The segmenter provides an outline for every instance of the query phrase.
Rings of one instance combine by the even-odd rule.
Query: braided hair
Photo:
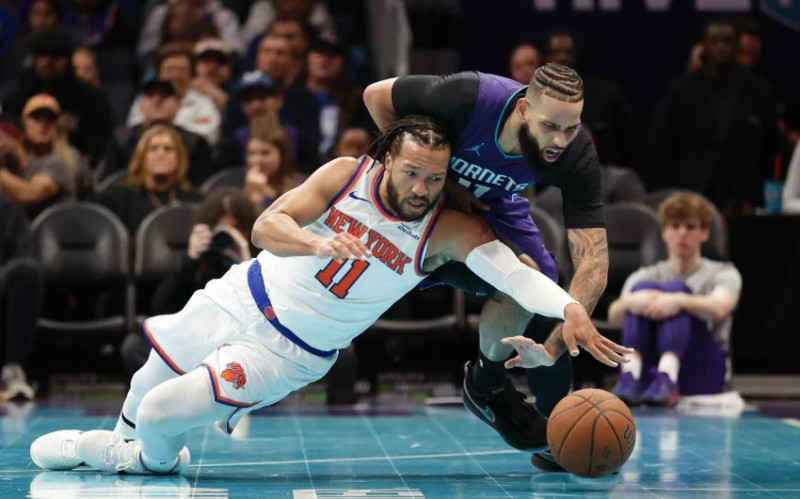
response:
[[[419,144],[435,150],[451,146],[450,142],[441,124],[429,117],[420,115],[409,115],[399,120],[385,129],[382,135],[377,138],[370,146],[370,156],[383,163],[387,152],[396,158],[399,154],[403,143],[408,136]]]
[[[546,95],[555,99],[571,103],[582,101],[584,94],[583,81],[577,72],[573,69],[566,66],[554,63],[548,63],[536,70],[529,86],[528,92],[534,92],[540,95]]]

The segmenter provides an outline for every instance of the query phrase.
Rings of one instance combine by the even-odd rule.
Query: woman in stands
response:
[[[245,192],[259,213],[271,205],[279,196],[300,184],[305,180],[305,176],[296,172],[289,142],[282,128],[276,125],[270,127],[265,123],[251,127],[247,147],[247,172],[245,182]]]
[[[189,168],[187,152],[179,135],[170,125],[155,125],[144,133],[137,144],[133,157],[128,167],[128,177],[124,186],[108,189],[99,200],[119,217],[132,235],[136,232],[142,220],[150,213],[159,207],[175,205],[181,202],[199,202],[202,198],[193,189],[187,178],[187,173]]]

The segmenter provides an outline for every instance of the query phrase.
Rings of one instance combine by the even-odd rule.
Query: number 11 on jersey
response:
[[[339,264],[333,259],[322,269],[315,276],[320,283],[333,294],[339,298],[344,299],[353,285],[360,277],[369,266],[369,262],[361,260],[344,260]],[[345,264],[351,266],[338,282],[333,283],[333,278]]]

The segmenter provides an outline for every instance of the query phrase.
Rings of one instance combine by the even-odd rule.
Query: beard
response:
[[[555,164],[558,162],[550,163],[544,160],[542,154],[539,144],[536,138],[531,134],[527,123],[523,123],[520,127],[517,133],[518,139],[524,160],[528,167],[536,174],[544,176],[548,175],[556,170]]]
[[[388,204],[392,211],[406,221],[413,221],[421,219],[423,217],[429,212],[433,205],[427,198],[414,196],[405,200],[401,200],[393,184],[391,177],[389,177],[387,181],[387,190]],[[415,201],[417,200],[426,202],[426,209],[420,213],[412,212],[403,208],[403,201]]]

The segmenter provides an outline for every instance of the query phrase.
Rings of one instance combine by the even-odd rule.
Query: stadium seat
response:
[[[149,303],[145,304],[140,302],[142,297],[150,297],[154,289],[163,278],[178,267],[181,258],[187,250],[189,236],[193,222],[193,216],[197,205],[192,203],[188,203],[175,206],[165,206],[157,209],[151,213],[143,220],[136,233],[135,240],[134,273],[134,280],[137,290],[136,317],[138,325],[143,319],[142,314],[149,310]]]
[[[87,202],[67,202],[54,205],[43,212],[33,221],[32,230],[36,254],[43,267],[45,278],[46,298],[38,329],[46,336],[57,336],[59,340],[84,340],[88,335],[122,338],[129,326],[131,316],[129,278],[129,234],[117,216],[103,206]]]
[[[228,168],[218,171],[206,180],[200,187],[200,193],[206,195],[210,192],[215,189],[224,187],[243,188],[245,184],[246,167],[235,167],[233,168]]]

